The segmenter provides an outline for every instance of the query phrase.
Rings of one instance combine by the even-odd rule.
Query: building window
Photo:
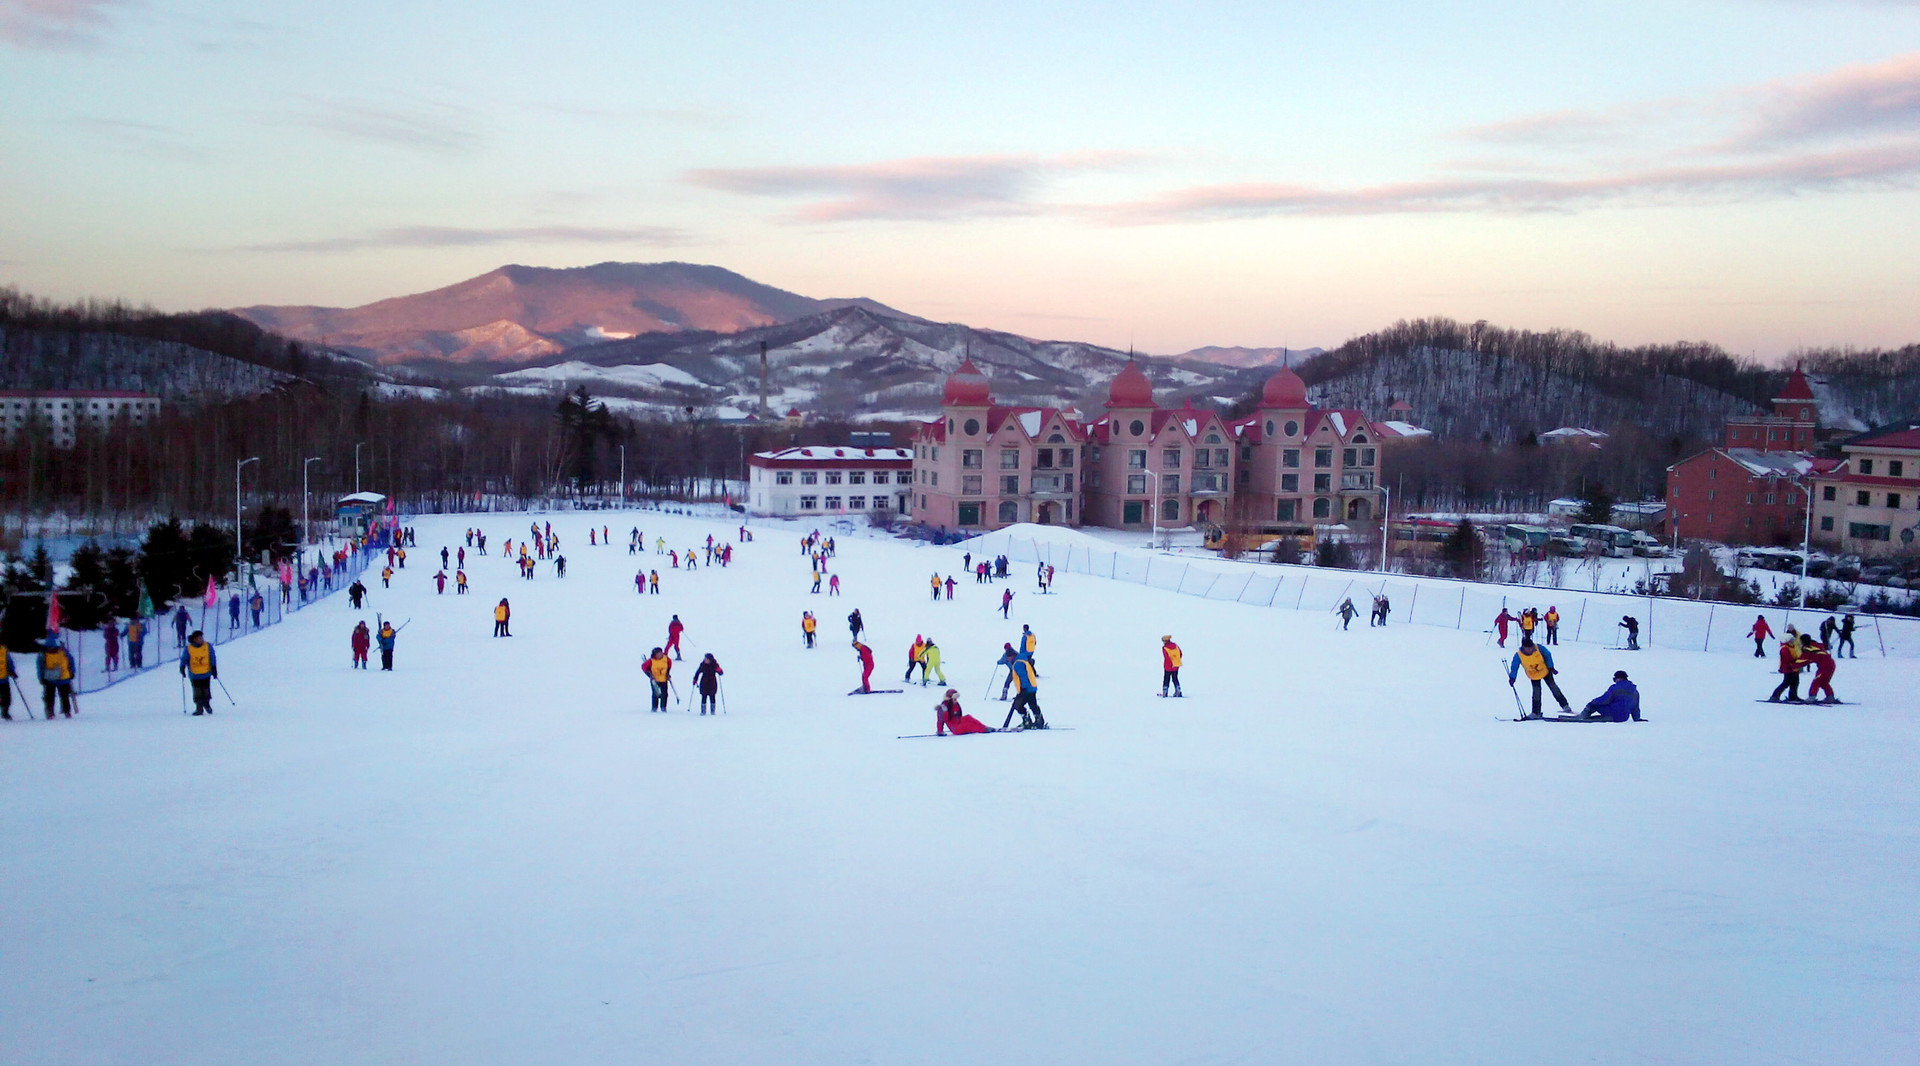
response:
[[[976,526],[981,524],[981,512],[982,504],[978,502],[963,502],[958,505],[957,512],[957,521],[960,526]]]
[[[882,485],[889,484],[890,480],[890,473],[883,471],[872,473],[872,484],[877,485]]]
[[[1165,499],[1161,505],[1161,521],[1166,522],[1178,522],[1180,518],[1180,501],[1176,499]]]
[[[927,507],[927,497],[923,494],[921,494],[919,500],[919,506],[922,511],[925,511]]]
[[[806,485],[814,485],[818,484],[818,474],[815,472],[803,472],[801,475],[801,484]]]
[[[929,448],[929,458],[933,461],[937,461],[939,457],[939,449],[938,445],[934,445]]]
[[[1003,524],[1012,524],[1018,521],[1018,504],[1014,501],[1008,500],[1000,503],[998,509],[998,521]]]
[[[1314,456],[1315,468],[1330,468],[1333,462],[1332,449],[1328,448],[1315,449]]]
[[[1319,492],[1327,492],[1331,491],[1331,474],[1316,474],[1314,477],[1314,491]]]
[[[1177,470],[1182,468],[1183,462],[1182,452],[1178,449],[1164,449],[1162,468],[1168,470]]]
[[[1342,463],[1343,467],[1350,467],[1358,465],[1358,449],[1352,447],[1343,449],[1342,456]]]
[[[1001,495],[1019,495],[1019,479],[1018,475],[1006,475],[1001,478]]]
[[[1834,528],[1834,519],[1829,516],[1820,518],[1820,529],[1824,532],[1831,532]]]
[[[1891,527],[1887,525],[1879,525],[1855,522],[1849,524],[1848,538],[1862,540],[1887,541],[1891,539]]]
[[[1251,471],[1246,469],[1242,469],[1237,472],[1236,480],[1238,485],[1242,486],[1246,486],[1250,484],[1250,477]]]
[[[1276,521],[1295,521],[1297,516],[1297,501],[1292,499],[1284,499],[1277,502],[1276,515]]]
[[[938,471],[932,471],[929,475],[929,482],[930,486],[937,487],[938,483]]]
[[[1900,477],[1904,476],[1904,463],[1900,460],[1888,460],[1888,476],[1893,477]]]
[[[1716,497],[1717,490],[1709,490],[1707,497],[1709,502],[1712,502]]]
[[[824,508],[828,510],[832,510],[836,511],[840,509],[842,504],[841,496],[826,496],[824,499]]]
[[[1128,469],[1145,469],[1147,452],[1143,449],[1130,449],[1128,453],[1127,465]]]
[[[1219,448],[1214,450],[1214,460],[1215,466],[1224,469],[1230,465],[1230,450],[1226,448]]]
[[[847,500],[847,506],[849,510],[857,511],[866,509],[866,497],[862,496],[850,496]]]
[[[1123,504],[1123,525],[1138,525],[1144,521],[1144,514],[1142,502],[1137,501],[1128,501]]]
[[[847,483],[850,485],[862,485],[866,483],[866,473],[863,471],[854,471],[847,474]]]
[[[1274,437],[1276,432],[1274,420],[1268,419],[1265,424],[1265,432],[1268,437]]]
[[[1242,445],[1240,448],[1240,460],[1243,462],[1251,461],[1253,457],[1253,448],[1249,445]]]
[[[884,511],[889,510],[889,502],[887,496],[876,496],[872,498],[872,509],[875,511]]]
[[[982,483],[984,478],[980,475],[963,475],[962,486],[962,492],[971,495],[978,495],[983,492]]]
[[[1856,506],[1870,506],[1870,492],[1863,490],[1856,491]]]
[[[1179,474],[1164,474],[1161,479],[1161,494],[1166,495],[1176,495],[1180,492],[1181,478]]]
[[[843,483],[843,475],[837,471],[830,471],[825,474],[825,484],[832,485],[838,485]]]
[[[1710,468],[1708,476],[1710,480],[1717,480],[1717,468]]]
[[[980,424],[978,420],[973,418],[968,418],[963,425],[964,433],[969,436],[978,435],[980,428]]]
[[[1897,493],[1889,493],[1886,498],[1887,502],[1886,506],[1891,509],[1897,509],[1901,507],[1901,495]]]
[[[1324,498],[1316,498],[1313,504],[1313,514],[1315,518],[1323,518],[1330,517],[1331,513],[1331,504],[1329,500]]]
[[[1297,493],[1299,490],[1299,474],[1283,474],[1281,477],[1281,491],[1285,493]]]
[[[1208,449],[1196,449],[1195,455],[1194,466],[1196,470],[1206,470],[1212,468],[1211,453]]]
[[[1135,437],[1141,436],[1144,433],[1145,427],[1143,422],[1137,419],[1131,421],[1129,427],[1131,435]]]
[[[1036,450],[1035,463],[1035,469],[1053,469],[1053,448],[1041,448]]]
[[[1750,492],[1746,494],[1746,502],[1749,506],[1755,503],[1755,494]]]
[[[1282,455],[1282,466],[1288,468],[1298,468],[1300,465],[1300,453],[1298,449],[1284,449]]]
[[[779,485],[791,485],[793,482],[793,474],[789,471],[780,471],[775,473],[775,482]]]
[[[1128,495],[1144,495],[1148,492],[1147,475],[1136,474],[1127,476],[1126,490]]]
[[[1869,458],[1864,458],[1859,461],[1859,472],[1863,475],[1872,475],[1874,467],[1874,460]]]
[[[1369,447],[1362,449],[1361,462],[1361,466],[1372,466],[1376,464],[1377,453],[1375,448]]]
[[[1000,461],[999,465],[1001,469],[1020,469],[1020,452],[1016,449],[1002,449],[1000,453]]]
[[[818,497],[811,495],[803,495],[800,499],[800,508],[803,510],[813,510],[817,509]]]
[[[1776,493],[1767,493],[1765,496],[1765,501],[1768,505],[1772,505],[1776,503]]]
[[[984,464],[984,453],[982,449],[962,449],[962,465],[964,469],[981,469]]]
[[[1071,448],[1061,448],[1057,452],[1059,466],[1063,468],[1071,468],[1075,466],[1075,451]]]

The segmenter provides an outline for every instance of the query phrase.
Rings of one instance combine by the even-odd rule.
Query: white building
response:
[[[0,391],[0,438],[11,442],[30,427],[37,427],[56,448],[72,448],[75,444],[80,427],[85,426],[97,432],[105,432],[117,417],[124,416],[128,425],[142,425],[158,415],[161,400],[149,394],[127,391]]]
[[[773,517],[867,513],[906,513],[911,492],[912,450],[903,448],[859,448],[844,446],[806,446],[754,454],[749,461],[749,512]]]

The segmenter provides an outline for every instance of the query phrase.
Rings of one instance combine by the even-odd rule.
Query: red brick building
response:
[[[1800,545],[1806,526],[1810,479],[1831,472],[1840,462],[1811,454],[1818,434],[1817,402],[1806,378],[1797,368],[1773,404],[1773,413],[1734,417],[1727,420],[1725,445],[1704,451],[1669,467],[1667,491],[1669,529],[1682,537],[1755,545]]]

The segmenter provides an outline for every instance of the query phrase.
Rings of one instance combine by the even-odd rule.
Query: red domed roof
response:
[[[1289,368],[1283,367],[1269,379],[1263,388],[1261,406],[1269,408],[1307,408],[1306,388],[1301,378]]]
[[[1152,407],[1154,403],[1152,386],[1150,381],[1130,358],[1128,363],[1112,382],[1107,407],[1112,408],[1137,408]]]
[[[990,406],[990,382],[968,358],[945,382],[943,397],[944,404],[950,406]]]

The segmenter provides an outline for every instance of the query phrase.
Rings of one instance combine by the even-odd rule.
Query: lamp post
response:
[[[356,442],[354,455],[355,469],[355,493],[357,494],[361,491],[360,470],[360,449],[366,442]]]
[[[1803,530],[1802,559],[1802,568],[1799,585],[1799,607],[1804,610],[1807,603],[1809,577],[1808,572],[1811,550],[1810,542],[1812,510],[1814,494],[1811,482],[1802,481],[1798,483],[1805,498],[1805,508]]]
[[[619,444],[620,458],[620,474],[619,499],[623,510],[626,503],[626,453],[627,449],[625,444]]]
[[[309,485],[308,471],[312,462],[320,461],[322,457],[308,457],[303,462],[303,520],[302,527],[303,545],[312,542],[310,523]]]
[[[243,555],[242,548],[243,537],[242,528],[241,472],[247,464],[258,462],[260,457],[252,457],[236,462],[235,486],[236,510],[235,570],[238,571],[240,561]]]

